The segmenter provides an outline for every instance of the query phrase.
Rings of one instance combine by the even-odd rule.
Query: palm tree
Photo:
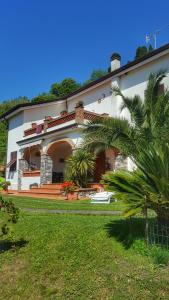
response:
[[[87,184],[89,180],[89,177],[93,175],[94,170],[95,166],[95,155],[83,149],[79,149],[67,160],[66,169],[66,178],[69,180],[73,181],[77,186],[82,187],[86,187]]]
[[[126,120],[121,118],[113,118],[109,117],[97,119],[89,123],[84,130],[84,146],[88,149],[95,149],[95,151],[102,151],[112,147],[118,148],[121,153],[130,157],[137,166],[137,170],[133,172],[124,171],[105,174],[104,181],[108,188],[116,191],[117,197],[122,199],[128,203],[127,215],[133,214],[139,211],[147,209],[149,207],[153,208],[156,212],[159,220],[169,220],[169,133],[169,93],[166,89],[163,94],[159,94],[160,85],[165,76],[165,72],[161,71],[156,74],[150,74],[144,101],[137,95],[131,98],[125,97],[117,87],[113,88],[113,92],[117,95],[121,96],[122,100],[121,110],[128,109],[130,116],[130,120]]]
[[[160,71],[155,74],[150,74],[149,79],[145,93],[145,97],[144,101],[137,95],[130,98],[123,95],[118,87],[113,87],[113,93],[121,97],[122,99],[121,111],[127,109],[130,115],[130,121],[123,118],[102,117],[95,119],[87,124],[84,130],[84,145],[88,150],[102,151],[114,147],[119,149],[121,153],[130,157],[133,158],[137,157],[140,148],[145,148],[151,142],[156,143],[169,142],[169,92],[167,89],[163,94],[159,94],[159,90],[161,82],[164,78],[166,76],[164,71]]]
[[[140,211],[144,211],[148,208],[152,209],[156,212],[159,223],[169,223],[169,155],[169,145],[157,145],[150,143],[148,149],[143,149],[138,156],[134,161],[138,168],[133,172],[125,171],[109,172],[103,176],[103,181],[108,190],[112,190],[116,192],[116,198],[122,199],[128,206],[125,212],[124,211],[125,216],[130,216]]]

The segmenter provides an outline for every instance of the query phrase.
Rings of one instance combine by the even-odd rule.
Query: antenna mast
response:
[[[169,27],[169,24],[159,29],[154,31],[153,33],[148,34],[147,33],[145,38],[147,45],[152,39],[154,42],[154,49],[158,48],[157,47],[157,36],[160,32],[168,27]]]

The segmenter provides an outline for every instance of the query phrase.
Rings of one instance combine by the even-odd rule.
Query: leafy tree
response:
[[[11,223],[17,223],[19,216],[19,209],[15,207],[12,201],[7,201],[2,198],[2,195],[0,195],[0,211],[4,212],[4,217],[2,221],[1,222],[1,230],[3,235],[7,235],[8,234],[10,230],[9,225]],[[6,182],[4,178],[0,177],[0,190],[6,190],[7,188],[10,184],[9,182]]]
[[[40,95],[33,97],[35,98],[32,98],[31,102],[36,103],[46,102],[49,101],[56,100],[56,96],[52,94],[46,93],[41,93],[43,94],[38,94]]]
[[[2,102],[0,102],[0,115],[4,113],[13,107],[19,104],[25,103],[29,102],[29,99],[25,96],[22,97],[21,95],[20,97],[12,99],[7,100]]]
[[[7,138],[7,131],[8,125],[7,121],[1,121],[0,124],[0,164],[3,165],[5,164],[6,156]],[[24,96],[25,97],[20,97],[1,102],[0,105],[0,115],[1,115],[13,107],[18,104],[26,103],[30,100],[28,98]]]
[[[60,98],[62,98],[70,94],[80,88],[81,85],[74,80],[75,79],[69,78],[65,78],[64,80],[59,83],[55,83],[51,85],[50,94],[55,95],[55,97]]]
[[[66,177],[67,179],[72,181],[75,184],[80,187],[86,187],[87,184],[90,176],[93,174],[95,165],[95,156],[91,153],[83,149],[79,149],[67,160],[66,173]]]
[[[150,52],[153,51],[153,48],[151,44],[148,48],[145,46],[141,46],[136,49],[135,59],[136,59],[140,58],[144,56]]]
[[[16,224],[19,218],[19,209],[15,207],[12,201],[7,201],[2,198],[2,196],[0,196],[0,211],[4,212],[6,216],[5,215],[5,219],[2,223],[1,230],[3,235],[7,235],[10,231],[10,229],[9,224],[11,223]]]
[[[96,70],[93,70],[91,74],[89,79],[84,82],[84,85],[90,84],[89,83],[94,81],[100,78],[108,73],[107,71],[100,69]]]
[[[138,168],[136,172],[131,174],[126,172],[121,175],[119,182],[121,181],[121,191],[119,188],[122,198],[123,196],[122,190],[125,190],[127,184],[133,192],[136,195],[139,187],[134,176],[141,177],[142,181],[142,201],[145,195],[146,197],[149,190],[148,202],[152,194],[151,203],[151,207],[155,209],[152,203],[154,200],[154,204],[161,197],[162,201],[158,203],[158,209],[157,214],[160,208],[160,214],[166,214],[166,210],[169,205],[169,190],[166,183],[168,180],[168,157],[169,151],[168,149],[169,137],[168,133],[169,129],[169,92],[167,89],[163,94],[159,94],[159,89],[161,82],[165,76],[165,72],[161,71],[156,74],[150,74],[144,101],[137,95],[131,98],[125,97],[118,88],[114,87],[113,92],[121,97],[123,101],[122,103],[121,110],[125,109],[129,110],[131,121],[120,118],[113,118],[109,117],[103,118],[99,118],[89,123],[84,131],[85,135],[84,144],[87,149],[92,150],[102,151],[108,148],[115,147],[119,149],[122,154],[127,155],[134,161]],[[155,181],[159,180],[156,183],[162,186],[155,189],[155,182]],[[131,196],[136,201],[138,200],[136,196]],[[115,181],[117,182],[116,174],[114,175]],[[140,207],[140,203],[137,201],[137,205]],[[154,194],[151,192],[154,187]],[[165,193],[165,203],[163,202],[164,198]],[[115,186],[113,182],[112,189]]]

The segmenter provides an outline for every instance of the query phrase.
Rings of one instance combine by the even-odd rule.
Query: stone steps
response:
[[[26,192],[20,191],[16,193],[13,193],[13,195],[24,197],[23,196],[34,198],[45,199],[59,200],[63,200],[66,198],[64,197],[59,195],[51,194],[34,193],[30,193],[30,191],[24,191]]]
[[[19,191],[20,194],[20,192],[23,193],[36,194],[55,195],[61,195],[61,192],[60,191],[50,190],[44,189],[38,188],[40,189],[36,188],[38,189],[23,190]]]
[[[47,187],[61,187],[62,185],[62,183],[49,183],[47,184],[43,184],[40,186]]]

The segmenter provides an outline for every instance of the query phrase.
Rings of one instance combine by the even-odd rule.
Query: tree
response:
[[[148,48],[145,46],[141,46],[136,49],[135,59],[138,59],[144,56],[150,52],[154,50],[151,44],[150,44]]]
[[[145,93],[145,97],[144,102],[140,97],[136,95],[132,98],[125,97],[116,86],[112,91],[123,99],[121,110],[126,109],[130,112],[131,123],[130,121],[120,118],[112,118],[108,117],[104,118],[99,118],[89,123],[84,131],[85,134],[84,145],[89,150],[94,149],[98,151],[102,151],[108,148],[115,147],[119,149],[121,153],[129,156],[135,163],[138,169],[133,173],[123,173],[111,175],[114,181],[113,180],[112,188],[114,188],[117,181],[117,176],[119,176],[118,185],[121,184],[119,191],[122,197],[124,197],[126,186],[132,191],[132,199],[140,208],[140,204],[136,196],[140,187],[141,195],[141,205],[144,205],[145,196],[147,197],[148,203],[156,211],[158,215],[165,215],[169,205],[169,189],[167,184],[168,180],[168,163],[169,151],[168,149],[169,137],[168,133],[169,129],[169,93],[166,89],[165,93],[159,94],[159,89],[161,82],[165,76],[165,72],[161,71],[156,74],[150,74],[149,79]],[[158,203],[158,211],[155,207],[156,199],[162,199]],[[155,185],[162,185],[155,188]],[[165,203],[164,200],[164,193],[165,195]]]
[[[84,82],[84,85],[90,84],[89,83],[94,81],[100,78],[108,73],[107,71],[100,69],[96,69],[98,70],[93,70],[91,74],[89,79]]]
[[[72,181],[75,184],[80,187],[86,187],[87,184],[90,176],[93,175],[95,164],[95,156],[91,153],[83,149],[79,149],[67,160],[66,171],[66,177],[67,179]]]
[[[35,98],[32,98],[31,102],[36,103],[38,103],[50,101],[54,100],[52,101],[56,100],[56,96],[52,94],[46,93],[41,93],[43,94],[38,94],[40,95],[33,97]]]
[[[104,182],[109,189],[116,191],[116,198],[121,199],[127,203],[128,207],[124,215],[129,216],[141,211],[145,211],[149,208],[153,209],[156,213],[160,224],[167,223],[169,226],[169,159],[168,161],[169,153],[169,144],[158,145],[151,142],[146,149],[142,149],[137,157],[134,161],[137,167],[137,168],[134,172],[124,171],[118,171],[114,173],[109,173],[104,176]]]
[[[3,165],[4,165],[6,160],[6,156],[7,138],[7,131],[8,125],[7,121],[1,121],[0,124],[0,164]],[[3,101],[0,105],[0,115],[1,115],[10,109],[18,104],[26,103],[30,101],[29,100],[27,97],[23,96],[24,97],[20,97],[12,99],[5,101]]]
[[[144,102],[138,94],[133,97],[126,97],[121,93],[120,88],[114,87],[112,92],[116,95],[121,96],[122,100],[121,111],[125,109],[129,111],[131,122],[129,120],[121,118],[103,117],[96,118],[95,120],[91,121],[85,126],[84,133],[84,146],[90,149],[97,149],[100,151],[113,147],[118,148],[124,155],[128,155],[132,158],[136,156],[139,149],[146,147],[149,142],[154,142],[158,143],[165,142],[169,142],[169,137],[168,133],[169,127],[169,91],[167,90],[162,94],[160,96],[159,91],[161,82],[165,76],[164,71],[160,71],[156,74],[150,74],[149,79],[145,93],[145,97]]]
[[[0,211],[3,211],[5,213],[6,217],[3,223],[2,222],[1,230],[3,235],[7,235],[9,233],[10,229],[9,224],[11,223],[16,224],[19,218],[19,209],[13,205],[12,201],[7,201],[2,198],[2,196],[0,196]]]
[[[74,80],[75,79],[69,78],[65,78],[64,80],[59,83],[55,83],[51,85],[50,93],[51,95],[55,95],[58,98],[63,98],[80,88],[81,85]]]

